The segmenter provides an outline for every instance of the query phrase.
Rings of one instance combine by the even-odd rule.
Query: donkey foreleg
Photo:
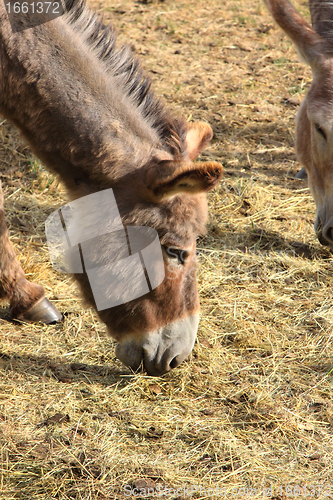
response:
[[[29,321],[48,323],[52,323],[61,320],[62,316],[58,311],[45,297],[45,293],[43,287],[37,284],[28,281],[25,276],[24,272],[17,259],[12,245],[10,241],[8,231],[4,217],[4,195],[2,189],[1,180],[0,182],[0,300],[5,299],[9,301],[10,307],[10,314],[12,318]]]

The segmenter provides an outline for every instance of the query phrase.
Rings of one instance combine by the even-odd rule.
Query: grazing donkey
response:
[[[199,121],[188,125],[184,119],[174,119],[152,92],[149,80],[143,76],[138,62],[126,47],[115,48],[115,33],[82,3],[69,6],[67,14],[31,28],[31,13],[21,17],[20,30],[12,30],[4,5],[0,0],[0,114],[18,127],[33,151],[51,171],[59,175],[73,201],[108,189],[113,189],[123,226],[149,226],[157,231],[163,250],[165,279],[158,287],[141,297],[111,308],[97,311],[99,317],[107,326],[107,332],[119,342],[115,354],[128,366],[137,369],[142,361],[149,374],[160,375],[179,365],[190,353],[194,345],[198,324],[199,300],[194,272],[197,235],[204,232],[207,215],[206,192],[216,186],[222,173],[222,165],[214,162],[193,163],[212,138],[212,129]],[[15,256],[4,220],[4,199],[0,192],[0,298],[9,300],[11,316],[22,320],[52,322],[61,316],[45,297],[43,288],[26,280],[24,273]],[[97,309],[86,273],[76,275],[86,303]]]
[[[333,248],[333,3],[329,0],[309,0],[312,23],[312,28],[298,13],[288,0],[264,0],[268,7],[274,19],[292,40],[301,56],[311,67],[313,76],[313,82],[299,109],[296,120],[296,147],[298,158],[305,168],[308,175],[308,182],[317,207],[315,226],[316,233],[320,242]]]

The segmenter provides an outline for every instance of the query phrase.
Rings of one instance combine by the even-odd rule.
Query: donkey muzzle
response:
[[[199,315],[193,315],[165,326],[153,332],[148,333],[139,337],[135,336],[128,337],[116,346],[116,356],[127,366],[136,371],[142,363],[148,375],[160,376],[168,372],[172,369],[178,366],[188,357],[192,350],[195,342],[199,320]]]
[[[320,243],[324,246],[330,246],[333,250],[333,216],[325,223],[322,222],[322,218],[318,215],[317,214],[316,220],[314,226],[317,237]]]

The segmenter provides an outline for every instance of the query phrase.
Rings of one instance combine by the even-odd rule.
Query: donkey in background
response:
[[[264,0],[277,24],[281,27],[294,43],[303,60],[310,65],[313,76],[312,85],[302,103],[296,117],[296,148],[298,159],[304,166],[308,175],[309,186],[315,201],[317,210],[315,225],[315,231],[320,242],[333,248],[333,3],[328,0],[310,0],[309,3],[312,23],[312,27],[304,20],[288,0]]]
[[[160,375],[179,365],[191,353],[197,332],[199,305],[196,281],[193,275],[197,236],[204,232],[207,215],[206,192],[216,186],[222,173],[222,166],[215,162],[193,163],[212,138],[212,129],[202,121],[189,124],[182,118],[174,118],[151,92],[149,80],[143,76],[140,66],[127,47],[115,48],[116,38],[111,28],[107,27],[82,3],[67,5],[69,13],[43,24],[31,28],[31,13],[22,17],[21,32],[13,32],[3,2],[0,2],[0,114],[17,126],[30,145],[32,150],[51,171],[59,175],[72,200],[107,189],[112,188],[124,226],[148,226],[157,230],[162,246],[166,278],[156,289],[135,300],[96,313],[106,325],[108,333],[118,341],[116,355],[128,366],[137,369],[142,362],[149,374]],[[11,316],[22,320],[50,322],[60,319],[61,315],[48,301],[41,286],[27,281],[11,245],[4,219],[4,198],[0,191],[0,298],[9,301]],[[87,276],[83,273],[75,275],[86,302],[97,310]],[[169,267],[172,262],[172,278]]]

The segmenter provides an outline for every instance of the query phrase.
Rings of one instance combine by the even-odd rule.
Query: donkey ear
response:
[[[293,42],[302,59],[314,69],[320,64],[322,57],[323,40],[302,17],[288,0],[264,0],[273,17],[276,22],[285,32]]]
[[[146,186],[149,190],[151,195],[155,198],[162,199],[169,198],[182,193],[189,193],[194,194],[211,190],[216,186],[220,179],[222,174],[223,168],[221,164],[216,162],[199,162],[195,163],[189,162],[174,162],[166,161],[158,163],[158,166],[152,166],[145,171],[144,180]]]
[[[207,123],[203,122],[193,122],[188,124],[188,129],[187,134],[185,139],[188,153],[190,160],[195,160],[202,152],[207,146],[213,136],[213,132],[211,128]]]

